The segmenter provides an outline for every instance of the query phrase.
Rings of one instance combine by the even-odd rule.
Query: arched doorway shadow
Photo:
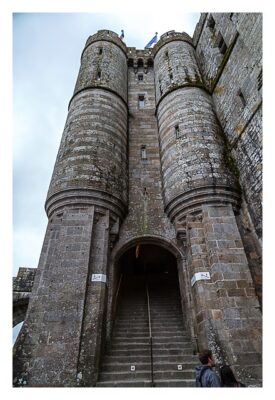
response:
[[[192,374],[185,365],[193,365],[195,348],[186,323],[187,319],[187,313],[184,306],[185,300],[184,284],[180,290],[182,280],[184,259],[179,251],[168,242],[163,241],[161,246],[154,238],[142,239],[130,242],[113,252],[113,262],[109,277],[109,289],[114,290],[109,295],[109,316],[107,313],[107,321],[111,322],[109,329],[110,334],[101,361],[97,386],[121,386],[128,385],[149,386],[192,385]]]
[[[107,328],[106,333],[107,345],[110,340],[113,326],[116,316],[117,306],[123,280],[132,278],[134,280],[145,278],[146,273],[150,277],[150,280],[158,280],[172,279],[180,295],[180,301],[183,315],[187,315],[185,305],[187,301],[187,293],[185,289],[187,282],[184,281],[184,276],[183,271],[185,267],[185,259],[184,255],[174,243],[158,237],[149,236],[147,237],[138,237],[131,240],[120,247],[114,249],[110,265],[109,276],[109,291],[107,311]]]

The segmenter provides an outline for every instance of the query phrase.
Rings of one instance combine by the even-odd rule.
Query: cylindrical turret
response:
[[[127,113],[127,70],[126,47],[116,34],[110,31],[102,30],[88,39],[81,58],[81,65],[73,96],[70,102],[68,115],[51,182],[46,203],[46,210],[49,216],[54,210],[64,205],[89,204],[108,209],[121,218],[125,213],[127,205]]]
[[[159,128],[161,164],[165,207],[168,215],[172,221],[176,219],[182,221],[187,213],[200,209],[203,203],[232,203],[234,207],[239,200],[238,186],[234,177],[229,170],[227,163],[222,133],[213,108],[211,97],[204,88],[203,82],[197,64],[191,38],[186,33],[177,33],[173,31],[164,34],[154,48],[155,83],[156,87],[157,113]]]

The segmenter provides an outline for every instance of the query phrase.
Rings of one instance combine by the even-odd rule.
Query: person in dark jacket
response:
[[[244,387],[246,386],[242,383],[237,381],[232,370],[229,365],[223,365],[220,370],[221,379],[221,383],[223,387]]]
[[[212,350],[206,349],[199,353],[199,360],[201,361],[202,365],[200,365],[195,368],[196,376],[196,386],[199,387],[221,387],[221,383],[219,378],[218,375],[211,369],[215,366],[215,362],[211,351]]]

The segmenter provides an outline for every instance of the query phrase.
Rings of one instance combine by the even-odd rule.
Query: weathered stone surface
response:
[[[206,85],[211,92],[216,112],[228,142],[227,151],[227,156],[232,168],[238,178],[242,188],[243,196],[242,206],[238,223],[246,253],[248,257],[249,265],[259,298],[261,300],[261,248],[262,224],[262,109],[262,13],[203,13],[194,33],[194,43],[196,47],[196,54]],[[223,55],[219,46],[218,37],[223,38],[228,48]]]
[[[24,320],[26,314],[30,296],[32,291],[36,269],[34,268],[28,268],[20,267],[17,276],[13,278],[13,327]]]

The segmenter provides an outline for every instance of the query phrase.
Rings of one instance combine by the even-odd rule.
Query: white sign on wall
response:
[[[196,281],[201,280],[209,280],[210,278],[210,273],[208,272],[199,272],[194,274],[191,280],[191,286],[193,286],[194,285]]]
[[[106,283],[106,275],[104,274],[92,274],[92,279],[91,277],[92,282],[102,282]]]

